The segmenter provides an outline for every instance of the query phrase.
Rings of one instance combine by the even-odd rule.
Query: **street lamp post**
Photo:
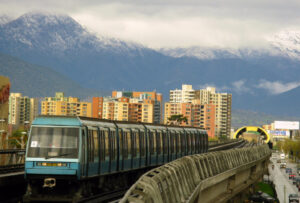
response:
[[[0,132],[0,137],[1,135],[0,140],[0,147],[2,150],[5,146],[3,142],[3,141],[6,142],[4,140],[6,139],[2,137],[6,132],[4,129],[4,127],[5,119],[1,118],[0,121],[1,125]]]

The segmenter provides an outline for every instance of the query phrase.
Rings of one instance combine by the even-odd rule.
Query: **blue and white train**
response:
[[[198,128],[159,125],[144,123],[137,123],[105,120],[82,117],[40,116],[34,120],[31,127],[27,145],[25,168],[25,177],[28,182],[27,192],[25,196],[36,200],[49,194],[54,194],[62,197],[66,197],[71,194],[75,197],[80,197],[101,191],[109,190],[113,187],[127,187],[137,179],[137,176],[152,168],[174,160],[183,156],[207,152],[208,148],[208,139],[206,131]]]

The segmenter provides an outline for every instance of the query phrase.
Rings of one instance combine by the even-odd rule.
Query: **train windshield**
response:
[[[78,158],[79,134],[79,128],[73,128],[51,127],[32,127],[31,132],[31,136],[29,141],[27,157],[39,157],[47,159],[54,158]]]

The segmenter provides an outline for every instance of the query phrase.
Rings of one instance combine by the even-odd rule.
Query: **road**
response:
[[[277,194],[280,203],[287,203],[289,202],[288,198],[289,194],[296,194],[300,195],[295,185],[294,186],[291,179],[290,181],[287,173],[286,173],[284,168],[280,170],[280,163],[277,163],[277,160],[280,159],[279,154],[278,154],[277,158],[271,158],[271,164],[269,164],[269,168],[270,180],[273,180]],[[292,168],[294,174],[295,173],[296,175],[296,164],[291,163],[287,162],[287,168]],[[272,171],[272,162],[274,164],[274,168]]]

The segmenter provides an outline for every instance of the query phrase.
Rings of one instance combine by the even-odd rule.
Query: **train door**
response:
[[[186,150],[187,148],[186,152],[188,152],[185,154],[190,155],[191,153],[191,140],[190,133],[188,132],[186,132]]]
[[[81,175],[82,177],[86,177],[87,175],[87,164],[86,159],[87,161],[86,152],[86,128],[82,128],[81,133]]]
[[[185,134],[182,130],[179,134],[180,135],[181,149],[181,156],[185,156],[186,154],[186,145]]]
[[[156,131],[156,140],[157,146],[156,144],[157,148],[156,148],[157,150],[157,164],[162,164],[163,162],[163,134],[161,130],[157,130],[159,131]]]
[[[147,150],[146,147],[146,134],[144,130],[139,130],[140,142],[140,167],[145,167],[146,165],[146,153],[147,155],[146,150]]]
[[[195,134],[195,153],[198,154],[200,153],[200,135],[198,131],[196,131]]]
[[[169,149],[170,155],[170,159],[169,161],[175,160],[176,158],[176,142],[175,135],[175,131],[171,130],[169,132],[170,142],[168,143],[170,143],[169,147],[170,151]]]
[[[110,147],[109,140],[109,135],[110,131],[109,128],[100,128],[100,151],[101,169],[101,174],[105,174],[109,172],[110,161],[109,152],[110,149],[108,148]]]
[[[195,152],[195,136],[194,132],[190,132],[191,147],[191,154],[194,154]]]
[[[110,141],[110,157],[111,163],[110,168],[110,172],[114,172],[117,171],[117,149],[118,151],[117,146],[117,137],[115,129],[110,129],[110,137],[109,135]]]
[[[149,155],[150,153],[149,158],[149,165],[156,165],[157,163],[157,135],[156,131],[152,130],[147,131],[149,132]]]
[[[203,149],[204,145],[203,143],[204,139],[202,132],[199,132],[199,137],[200,135],[199,139],[200,137],[200,153],[203,153],[204,151],[204,147]]]
[[[119,128],[117,132],[118,136],[118,140],[119,142],[118,144],[119,148],[118,152],[119,156],[118,155],[119,166],[118,170],[121,171],[125,170],[124,169],[125,148],[124,134],[123,129],[121,129]]]
[[[208,134],[205,132],[204,138],[205,142],[204,141],[205,145],[205,152],[209,151],[208,150]]]
[[[168,150],[169,146],[168,147],[169,143],[168,135],[167,131],[162,131],[162,136],[163,140],[162,138],[163,144],[163,163],[167,163],[169,161],[168,152],[169,154]]]
[[[133,168],[139,168],[140,160],[140,140],[139,133],[137,129],[132,129],[132,133],[133,149],[134,147],[132,155],[133,157]]]
[[[176,143],[176,159],[180,157],[181,157],[181,144],[180,137],[180,133],[176,131],[175,135]]]
[[[133,161],[132,158],[132,149],[133,151],[132,142],[132,138],[130,129],[122,129],[123,131],[123,154],[124,170],[128,170],[132,168]]]
[[[92,176],[97,174],[98,173],[99,161],[99,157],[98,150],[99,152],[98,139],[98,135],[97,128],[92,127],[88,127],[88,138],[87,140],[88,148],[87,152],[88,156],[88,176]]]

